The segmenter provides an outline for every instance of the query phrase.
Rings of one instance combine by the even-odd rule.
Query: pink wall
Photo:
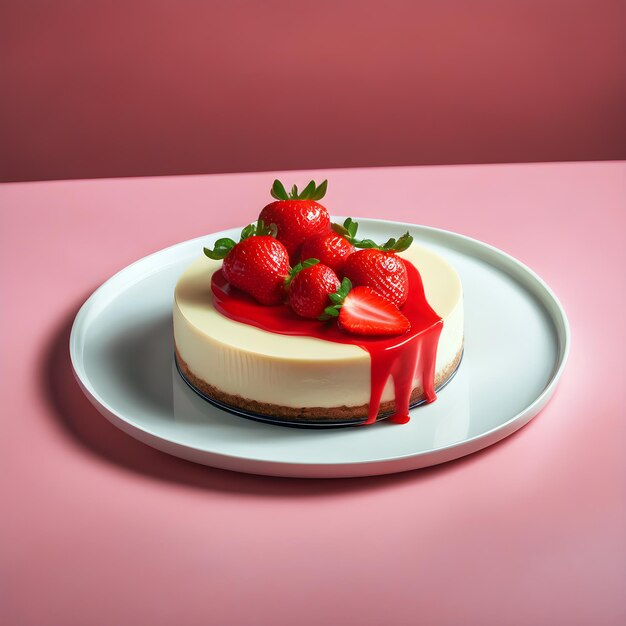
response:
[[[626,158],[626,3],[622,0],[453,0],[318,2],[162,0],[55,0],[4,0],[0,7],[0,57],[2,64],[0,110],[0,180],[13,180],[196,173],[341,166]]]

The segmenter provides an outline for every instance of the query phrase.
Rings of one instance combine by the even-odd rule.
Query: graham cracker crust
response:
[[[367,417],[369,405],[365,404],[357,406],[317,407],[291,407],[274,404],[264,403],[227,393],[199,378],[192,372],[175,347],[175,355],[179,369],[187,380],[200,391],[207,396],[227,405],[249,412],[271,417],[278,420],[283,419],[291,421],[305,421],[318,420],[327,422],[363,419]],[[435,388],[439,388],[454,374],[461,360],[463,350],[462,346],[451,364],[435,378]],[[391,414],[395,408],[395,400],[381,403],[378,415]],[[423,389],[421,385],[414,388],[411,394],[410,405],[424,399]]]

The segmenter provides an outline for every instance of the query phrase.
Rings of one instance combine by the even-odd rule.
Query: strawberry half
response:
[[[286,296],[284,282],[290,270],[288,253],[283,244],[274,237],[275,231],[272,224],[268,229],[260,219],[256,225],[250,224],[242,230],[239,244],[229,238],[218,239],[213,250],[204,247],[204,254],[212,259],[224,259],[222,270],[225,278],[230,284],[247,293],[263,305],[274,305],[283,302]]]
[[[408,274],[404,262],[395,252],[406,250],[411,244],[413,239],[408,232],[397,240],[393,239],[388,240],[385,244],[379,245],[369,239],[354,241],[355,246],[363,249],[358,250],[347,258],[343,270],[344,275],[349,278],[354,285],[370,287],[400,308],[408,298]]]
[[[329,296],[335,305],[326,308],[325,312],[328,317],[338,316],[338,326],[347,332],[354,334],[380,336],[391,336],[406,333],[410,328],[410,322],[395,305],[369,287],[355,287],[350,289],[350,280],[345,278],[338,292]]]
[[[306,239],[330,231],[330,217],[326,208],[317,202],[325,195],[328,181],[323,181],[318,187],[313,180],[299,193],[297,186],[293,186],[289,195],[280,181],[275,180],[270,193],[277,200],[264,207],[260,214],[259,218],[267,224],[274,223],[277,228],[277,239],[283,243],[287,249],[292,260],[296,260],[301,245]]]
[[[285,282],[289,290],[289,303],[294,312],[305,318],[317,319],[324,314],[324,310],[329,304],[329,295],[336,292],[340,288],[340,283],[334,271],[329,267],[321,263],[316,259],[311,258],[295,266],[291,271]]]

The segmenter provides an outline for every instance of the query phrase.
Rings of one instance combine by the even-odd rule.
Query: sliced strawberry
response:
[[[222,272],[230,284],[247,293],[261,303],[267,305],[279,304],[285,300],[286,294],[284,287],[284,282],[290,270],[288,253],[284,246],[273,235],[274,229],[265,227],[261,219],[256,225],[250,225],[243,229],[239,244],[229,238],[223,238],[216,241],[214,250],[204,248],[205,255],[212,259],[224,259]]]
[[[316,319],[323,315],[325,308],[330,304],[329,294],[334,293],[339,289],[340,283],[334,271],[329,267],[321,263],[316,259],[311,258],[297,265],[291,270],[290,275],[285,281],[289,290],[289,303],[294,312],[303,317]]]
[[[330,219],[327,209],[317,202],[325,195],[327,184],[326,180],[318,186],[312,180],[300,193],[294,184],[289,195],[280,181],[275,180],[271,193],[277,200],[263,208],[259,216],[266,224],[273,223],[277,228],[277,237],[286,247],[293,262],[298,256],[300,247],[305,239],[330,231]]]
[[[403,334],[410,329],[410,322],[399,310],[395,305],[369,287],[354,287],[345,298],[339,312],[338,319],[338,326],[346,331],[354,334],[387,336]]]
[[[306,240],[302,243],[301,254],[302,259],[317,258],[320,262],[329,267],[336,273],[342,275],[344,265],[348,256],[354,252],[355,248],[346,237],[335,232],[328,232]]]

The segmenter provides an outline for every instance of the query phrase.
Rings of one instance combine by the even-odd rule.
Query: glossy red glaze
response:
[[[339,329],[333,320],[326,323],[299,317],[286,305],[266,306],[260,305],[244,293],[230,286],[220,270],[213,274],[212,283],[213,302],[216,309],[225,316],[237,321],[249,324],[267,331],[288,335],[309,336],[332,342],[356,345],[367,351],[371,359],[371,390],[368,417],[364,424],[373,424],[378,414],[382,392],[389,376],[393,378],[395,391],[396,409],[390,420],[399,423],[408,423],[410,397],[416,372],[421,373],[426,401],[431,402],[436,399],[434,384],[435,362],[439,337],[443,326],[443,321],[428,304],[419,272],[411,263],[406,262],[409,282],[409,296],[401,310],[411,323],[411,329],[403,335],[392,337],[370,337],[351,335]]]

